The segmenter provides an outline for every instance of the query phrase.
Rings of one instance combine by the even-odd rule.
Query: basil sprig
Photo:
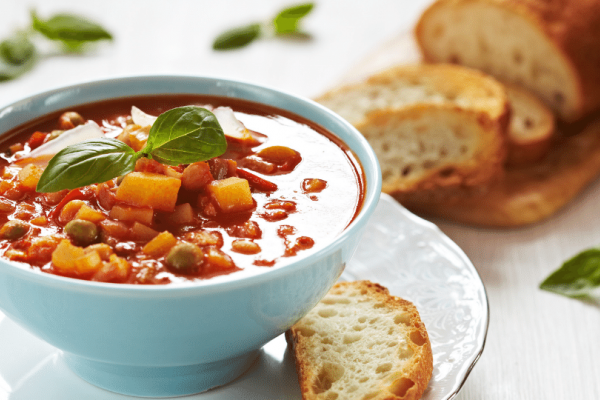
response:
[[[37,33],[50,40],[60,42],[65,50],[71,52],[82,52],[85,44],[101,40],[112,40],[112,35],[98,24],[82,17],[70,14],[57,14],[46,20],[41,20],[33,10],[31,16],[31,27],[18,31],[0,42],[0,81],[14,79],[31,69],[38,60],[37,51],[32,38]]]
[[[310,13],[314,7],[314,3],[306,3],[286,8],[279,12],[272,20],[265,23],[255,23],[230,29],[217,36],[213,43],[213,50],[229,50],[243,47],[271,31],[277,36],[295,35],[302,33],[299,27],[300,20]]]
[[[119,140],[107,138],[89,140],[68,146],[57,153],[51,160],[41,176],[36,188],[37,192],[44,193],[76,188],[96,183],[101,183],[133,171],[137,160],[142,157],[147,157],[168,165],[186,164],[210,159],[224,153],[227,146],[224,133],[214,114],[203,108],[195,106],[186,106],[169,110],[159,116],[152,126],[146,146],[138,153]]]
[[[555,271],[540,284],[541,289],[563,295],[568,297],[579,298],[591,295],[594,290],[600,287],[600,248],[593,248],[582,252],[565,262],[559,269]]]

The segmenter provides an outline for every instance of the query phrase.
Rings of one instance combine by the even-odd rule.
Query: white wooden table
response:
[[[239,0],[212,1],[184,0],[133,2],[110,0],[61,0],[20,2],[0,0],[0,38],[28,23],[30,8],[35,8],[43,18],[61,10],[85,15],[99,22],[114,34],[115,42],[98,45],[91,53],[80,56],[45,56],[33,70],[16,80],[0,84],[0,107],[39,91],[88,80],[136,74],[178,74],[222,76],[267,85],[308,97],[316,96],[333,85],[385,41],[410,28],[429,0],[320,1],[303,27],[314,36],[312,41],[302,42],[263,39],[242,50],[218,53],[211,50],[212,39],[225,28],[268,18],[292,2],[277,0],[254,2]],[[565,209],[548,221],[526,228],[510,230],[479,229],[441,221],[433,221],[465,251],[479,271],[489,294],[491,318],[486,349],[457,399],[463,400],[530,399],[600,399],[600,307],[543,292],[537,289],[539,282],[566,259],[585,248],[600,244],[600,182],[596,182]]]

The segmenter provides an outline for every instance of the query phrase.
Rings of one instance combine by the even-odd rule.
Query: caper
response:
[[[82,116],[77,113],[78,112],[69,111],[62,114],[59,119],[59,127],[64,130],[71,129],[79,125],[82,125],[85,121]]]
[[[30,227],[26,222],[19,220],[12,220],[5,223],[4,225],[0,230],[0,238],[4,239],[13,240],[18,239],[22,237],[29,231]]]
[[[89,221],[77,219],[75,219],[66,224],[64,229],[65,233],[70,236],[72,240],[78,244],[83,245],[87,245],[93,243],[97,239],[98,235],[98,230],[95,224]]]
[[[203,257],[202,250],[197,246],[190,243],[184,242],[174,246],[167,255],[165,260],[169,268],[174,272],[185,274],[190,274],[195,272],[202,261]]]

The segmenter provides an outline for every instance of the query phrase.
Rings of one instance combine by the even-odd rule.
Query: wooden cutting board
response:
[[[403,199],[402,204],[412,211],[424,216],[434,216],[472,225],[496,227],[515,227],[535,223],[551,216],[566,205],[600,175],[600,118],[590,118],[588,123],[580,123],[575,126],[562,127],[547,157],[535,165],[520,167],[507,167],[503,176],[486,188],[476,192],[464,193],[450,199],[423,199],[410,201]],[[421,55],[411,32],[405,32],[384,44],[355,66],[350,69],[337,85],[347,84],[361,81],[371,75],[396,65],[421,63]]]

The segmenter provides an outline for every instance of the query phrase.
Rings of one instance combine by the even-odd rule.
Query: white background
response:
[[[239,51],[215,52],[211,49],[212,39],[225,28],[266,19],[293,2],[285,1],[201,0],[138,1],[114,0],[33,2],[0,0],[0,38],[29,23],[29,9],[35,8],[43,18],[59,11],[78,13],[98,21],[115,35],[115,41],[98,46],[86,55],[58,56],[51,46],[44,46],[44,56],[33,70],[16,80],[0,84],[0,107],[35,93],[64,85],[108,77],[145,74],[178,74],[222,76],[267,85],[308,97],[314,97],[337,83],[356,65],[362,62],[383,43],[404,32],[409,31],[428,1],[419,0],[321,1],[302,26],[314,36],[310,42],[263,40]],[[433,221],[467,253],[483,278],[490,299],[491,321],[486,349],[457,399],[463,400],[528,399],[600,399],[600,307],[540,291],[537,287],[539,282],[566,259],[585,248],[600,244],[600,183],[596,182],[565,209],[547,221],[526,228],[509,230],[478,229],[441,221]]]

